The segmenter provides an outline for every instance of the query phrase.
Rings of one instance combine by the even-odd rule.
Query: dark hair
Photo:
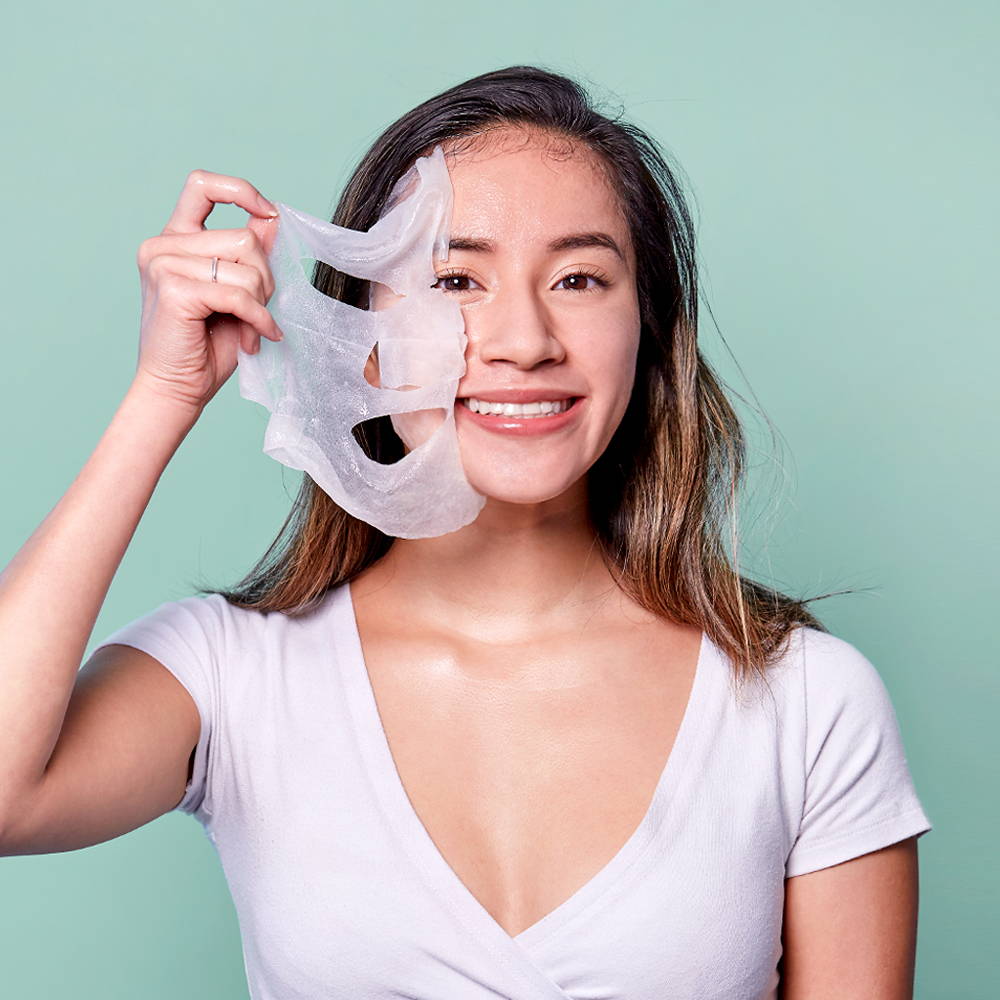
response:
[[[535,136],[587,147],[604,167],[629,226],[635,252],[641,328],[634,388],[620,427],[587,475],[591,516],[603,558],[625,591],[653,614],[701,627],[727,655],[740,682],[753,673],[763,678],[797,624],[827,630],[805,607],[809,600],[793,598],[739,574],[736,505],[745,465],[745,437],[720,381],[698,350],[698,284],[694,227],[678,176],[655,141],[638,127],[597,111],[581,85],[565,76],[532,66],[514,66],[479,75],[430,98],[399,118],[378,137],[351,175],[331,221],[339,225],[365,231],[377,221],[393,185],[415,160],[440,143],[475,143],[494,128],[523,127]],[[250,572],[232,589],[199,588],[245,608],[299,614],[312,609],[328,590],[355,576],[387,552],[394,539],[344,511],[304,474],[299,495],[278,536]],[[311,283],[322,292],[364,309],[369,283],[317,262]],[[369,457],[381,462],[396,462],[405,452],[387,417],[380,417],[356,431]]]

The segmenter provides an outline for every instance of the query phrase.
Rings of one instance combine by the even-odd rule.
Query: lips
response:
[[[561,412],[548,414],[531,415],[480,413],[471,410],[464,402],[455,407],[456,418],[461,426],[477,426],[491,433],[515,437],[526,436],[534,437],[558,432],[564,428],[570,428],[576,424],[587,401],[582,397],[561,397],[572,400],[571,405]],[[536,398],[527,402],[538,402]]]

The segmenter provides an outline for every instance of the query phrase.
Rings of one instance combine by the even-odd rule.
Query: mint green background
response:
[[[745,519],[747,568],[792,591],[814,594],[849,587],[865,590],[814,605],[829,627],[873,659],[892,694],[919,795],[936,828],[921,840],[921,907],[916,996],[953,1000],[997,995],[997,810],[996,449],[997,8],[993,4],[943,2],[542,4],[253,4],[176,2],[27,5],[6,18],[2,75],[4,101],[4,481],[0,557],[6,563],[65,490],[97,442],[134,372],[140,298],[134,258],[140,241],[162,229],[188,172],[196,167],[248,177],[267,195],[318,215],[329,214],[348,171],[383,126],[424,98],[480,72],[516,63],[535,63],[579,77],[665,144],[686,168],[696,198],[706,295],[720,327],[704,315],[702,348],[736,392],[761,406],[781,436],[774,452],[762,417],[741,404],[755,446]],[[177,812],[106,844],[67,854],[0,859],[0,992],[12,998],[246,998],[237,920],[216,855],[194,820]],[[188,591],[196,576],[231,583],[264,551],[286,514],[299,477],[261,454],[265,411],[239,398],[234,377],[219,393],[162,478],[106,602],[87,652],[114,627]],[[223,206],[208,221],[212,227],[243,225],[244,212]]]

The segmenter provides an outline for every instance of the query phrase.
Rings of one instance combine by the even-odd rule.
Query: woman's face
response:
[[[518,503],[540,502],[556,497],[580,481],[607,446],[626,409],[633,385],[640,329],[634,253],[627,226],[593,153],[577,145],[567,157],[566,142],[511,128],[491,134],[478,147],[447,158],[454,195],[448,260],[435,262],[436,288],[460,305],[468,338],[465,374],[459,383],[455,408],[456,428],[465,475],[474,488],[494,500]],[[498,415],[471,409],[488,410],[487,402],[507,402],[515,398],[545,412],[550,402],[566,412],[525,416],[518,410]]]

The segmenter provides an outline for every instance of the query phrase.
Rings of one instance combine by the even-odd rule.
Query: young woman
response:
[[[577,83],[538,68],[512,67],[467,81],[422,104],[385,130],[353,174],[332,221],[359,231],[372,227],[397,177],[440,142],[454,189],[450,255],[438,265],[436,288],[460,304],[469,341],[455,412],[465,475],[488,500],[475,522],[439,538],[390,538],[340,508],[305,475],[299,500],[274,544],[239,586],[168,602],[109,636],[76,672],[111,580],[165,465],[245,351],[281,335],[265,306],[275,287],[266,256],[274,235],[273,207],[247,180],[194,170],[164,231],[139,248],[144,303],[137,375],[104,436],[73,485],[0,576],[3,681],[0,687],[0,846],[7,855],[68,851],[111,839],[176,808],[194,814],[216,846],[238,910],[253,997],[753,998],[898,1000],[912,994],[918,890],[916,838],[931,828],[913,787],[892,705],[875,666],[792,599],[741,576],[728,553],[744,441],[732,407],[698,350],[695,234],[677,180],[653,141],[634,127],[596,112]],[[367,301],[365,283],[317,265],[315,286],[356,306]],[[404,453],[386,417],[360,434],[371,458],[391,463]],[[215,202],[237,203],[252,216],[244,230],[204,230]]]

